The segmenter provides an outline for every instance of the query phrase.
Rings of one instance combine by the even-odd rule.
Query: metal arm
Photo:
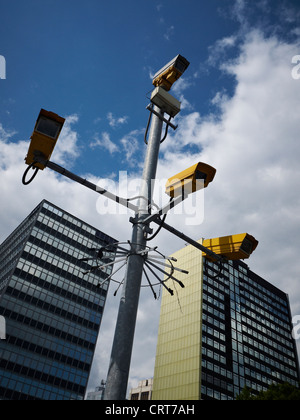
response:
[[[35,154],[35,163],[41,163],[47,167],[64,176],[90,189],[123,206],[132,210],[136,213],[138,212],[138,207],[132,204],[128,199],[122,198],[113,194],[106,190],[90,182],[85,179],[78,176],[55,163],[45,159],[44,157],[39,154]]]

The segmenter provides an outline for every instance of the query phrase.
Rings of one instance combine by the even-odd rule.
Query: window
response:
[[[141,395],[141,400],[149,400],[149,392],[142,392]]]

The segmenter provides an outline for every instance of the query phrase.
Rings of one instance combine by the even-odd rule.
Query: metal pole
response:
[[[149,223],[144,224],[143,221],[149,216],[150,210],[149,206],[152,202],[152,182],[155,178],[156,174],[162,131],[164,113],[156,106],[155,111],[158,115],[153,115],[150,132],[147,152],[145,160],[142,184],[140,190],[140,194],[141,198],[139,204],[139,210],[133,226],[131,254],[130,252],[119,309],[110,362],[104,399],[107,400],[125,400],[126,396],[133,344],[136,321],[140,292],[144,263],[144,256],[136,254],[140,251],[144,249],[147,243],[147,230]]]

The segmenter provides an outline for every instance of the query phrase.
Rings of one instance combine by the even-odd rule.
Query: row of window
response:
[[[220,375],[229,380],[232,380],[232,372],[225,367],[226,365],[226,358],[217,352],[207,348],[203,347],[202,350],[202,367],[203,367],[210,370],[210,371],[214,371],[216,374]]]
[[[75,302],[46,289],[26,280],[21,280],[21,281],[14,276],[12,281],[10,283],[9,288],[13,288],[13,293],[9,293],[18,298],[41,308],[47,308],[53,312],[51,313],[57,313],[60,311],[63,318],[72,319],[72,321],[81,325],[87,325],[90,323],[99,324],[101,319],[102,313],[101,307],[96,311],[88,307]],[[71,318],[67,314],[73,314]],[[63,316],[64,312],[66,316]]]
[[[226,337],[225,334],[220,333],[219,331],[211,327],[206,325],[207,324],[203,324],[202,328],[202,332],[209,334],[219,340],[224,342],[226,341]]]
[[[31,318],[32,310],[27,310],[18,311],[22,309],[18,303],[12,302],[16,305],[7,305],[5,312],[7,319],[7,334],[14,336],[26,341],[32,342],[55,352],[60,353],[67,357],[75,358],[85,363],[90,363],[92,355],[90,350],[90,346],[95,345],[97,337],[97,332],[86,330],[88,329],[72,329],[69,321],[65,321],[63,325],[57,317],[53,316],[45,316],[45,313],[37,313],[33,311],[33,315]],[[65,339],[67,338],[78,337],[76,341]],[[25,316],[20,312],[26,312]],[[71,331],[68,335],[66,331]],[[70,330],[67,329],[70,325]],[[18,330],[18,335],[15,334]],[[14,307],[11,309],[8,307]],[[80,337],[80,343],[78,340]],[[87,343],[92,343],[91,345]]]
[[[238,286],[239,286],[241,282],[241,286],[249,291],[252,295],[261,297],[271,304],[282,310],[282,306],[287,309],[288,306],[287,301],[271,291],[267,287],[263,287],[259,282],[252,279],[249,270],[243,267],[239,261],[238,269],[233,267],[236,262],[228,262],[223,264],[223,265],[220,277],[228,278]],[[214,276],[219,272],[219,266],[216,264],[211,262],[207,262],[208,266],[213,268],[215,270],[210,272],[211,275]],[[276,301],[280,305],[278,306],[276,305]],[[223,284],[225,282],[222,280]],[[242,282],[239,281],[242,280]]]
[[[252,313],[250,313],[255,320],[252,319],[248,316],[243,315],[242,317],[243,323],[244,324],[256,329],[257,330],[261,331],[264,335],[268,335],[280,342],[284,344],[284,339],[283,337],[290,341],[291,339],[291,331],[287,331],[274,324],[273,324],[266,320],[265,321],[261,318]]]
[[[215,317],[216,317],[222,320],[223,321],[225,321],[225,314],[216,309],[209,305],[208,305],[203,301],[202,307],[204,312],[205,311],[210,314],[211,314]]]
[[[77,334],[71,334],[70,331],[75,332],[79,328],[86,328],[97,332],[99,327],[99,323],[95,324],[66,311],[64,309],[53,306],[46,303],[41,300],[36,299],[21,293],[17,294],[15,290],[8,287],[6,293],[10,300],[14,297],[18,300],[20,304],[25,301],[26,305],[33,305],[30,307],[39,313],[43,313],[44,315],[48,315],[49,319],[46,323],[44,328],[56,331],[57,330],[61,334],[72,337],[77,337]],[[57,316],[59,321],[66,321],[61,329],[55,328],[57,326],[49,327],[50,320],[55,318]],[[37,325],[42,324],[39,320],[37,321],[31,318],[30,323],[33,323]],[[73,323],[73,327],[67,328],[67,321]],[[4,307],[8,308],[8,304]],[[80,340],[79,336],[77,340]]]
[[[0,380],[0,399],[6,399],[15,401],[20,400],[53,400],[83,400],[83,395],[79,395],[72,392],[60,389],[57,387],[44,384],[42,388],[40,382],[33,380],[34,379],[21,378],[17,375],[12,373],[5,372],[0,369],[0,375],[2,376]]]
[[[203,301],[206,301],[204,302],[210,305],[213,305],[214,307],[220,309],[218,310],[224,311],[225,309],[225,305],[218,300],[213,298],[207,294],[205,293],[203,293]]]
[[[253,346],[257,345],[258,342],[255,339],[255,338],[266,344],[271,351],[272,347],[273,349],[277,350],[291,358],[294,358],[294,349],[292,345],[292,343],[288,343],[287,342],[288,346],[283,346],[277,343],[270,339],[266,336],[253,331],[251,330],[246,327],[242,329],[244,333],[245,332],[250,335],[244,335],[244,341],[248,343]],[[291,350],[288,349],[290,348]]]
[[[206,345],[211,347],[217,350],[226,354],[226,346],[222,344],[215,340],[211,339],[211,338],[206,336],[205,333],[204,333],[202,337],[202,345]]]
[[[0,263],[0,271],[3,267],[3,262],[6,263],[7,259],[11,259],[15,249],[17,248],[19,253],[20,249],[21,251],[20,247],[22,247],[25,239],[28,237],[29,231],[33,221],[32,219],[28,219],[23,222],[3,243],[1,246]]]
[[[203,290],[213,296],[222,301],[226,300],[225,299],[225,297],[223,293],[217,292],[219,291],[209,286],[205,283],[203,285]],[[206,295],[205,293],[204,297]]]
[[[258,360],[256,361],[250,358],[249,357],[248,364],[254,363],[252,364],[259,370],[264,371],[267,369],[267,365],[269,365],[268,369],[280,371],[297,378],[297,373],[295,363],[285,358],[285,360],[279,359],[273,359],[268,356],[263,354],[258,351],[251,348],[245,345],[244,347],[245,357],[245,364],[246,362],[246,355],[254,357]],[[295,369],[292,369],[279,362],[284,362]],[[259,359],[262,363],[258,362]]]
[[[252,370],[248,368],[245,369],[245,374],[249,377],[250,377],[256,382],[258,381],[263,383],[264,385],[266,384],[270,385],[275,383],[278,381],[283,382],[287,382],[294,386],[298,387],[299,383],[296,381],[290,379],[278,372],[272,372],[272,378],[268,377],[267,377],[263,374],[260,373],[255,370]]]
[[[261,299],[265,302],[266,302],[273,307],[276,308],[282,312],[286,313],[288,316],[289,314],[287,306],[287,303],[280,299],[281,303],[273,299],[259,291],[255,291],[253,294],[254,289],[246,283],[244,283],[243,286],[244,292],[244,296],[247,298],[256,297]]]
[[[24,344],[17,343],[16,345],[23,346],[26,350],[28,347],[28,343],[33,343],[33,347],[35,345],[40,346],[52,352],[61,354],[62,359],[69,358],[76,360],[80,363],[85,363],[90,364],[92,360],[92,355],[93,347],[89,345],[90,341],[87,341],[82,332],[80,340],[76,337],[49,326],[44,323],[35,321],[13,312],[6,310],[7,320],[7,335],[10,337],[18,337],[18,340],[22,340]],[[8,341],[3,344],[4,347]],[[23,323],[20,321],[26,321]],[[15,340],[9,340],[13,342]]]
[[[53,326],[49,326],[47,322],[43,322],[38,321],[26,317],[10,310],[6,309],[4,310],[1,308],[3,314],[6,318],[8,323],[7,325],[9,334],[9,326],[12,319],[19,323],[26,325],[35,331],[39,331],[37,334],[45,333],[47,335],[55,337],[58,339],[57,344],[62,344],[68,347],[68,343],[71,343],[77,346],[93,351],[95,347],[95,340],[91,340],[89,341],[84,339],[79,336],[75,336],[65,332]],[[24,334],[24,339],[29,340],[27,335],[27,330],[21,330]],[[48,321],[50,324],[51,319]]]
[[[221,322],[217,319],[214,318],[210,316],[203,312],[202,317],[203,324],[210,324],[214,326],[214,327],[219,329],[225,331],[225,324]]]
[[[21,376],[12,372],[7,372],[0,369],[0,396],[5,399],[6,398],[11,399],[15,395],[21,395],[21,398],[26,398],[26,396],[44,400],[83,400],[84,396],[84,388],[77,385],[73,387],[73,389],[68,390],[64,389],[60,389],[60,387],[65,381],[58,378],[52,382],[53,384],[46,384],[41,385],[40,379],[19,377]]]
[[[57,208],[56,208],[52,206],[48,203],[44,203],[42,211],[42,213],[47,213],[43,210],[45,209],[52,213],[52,218],[55,219],[61,219],[61,218],[67,221],[73,225],[80,228],[93,235],[97,234],[95,229],[76,218],[67,213],[63,212]]]
[[[99,243],[93,242],[91,248],[82,249],[82,247],[78,248],[78,243],[76,247],[74,242],[70,243],[64,242],[60,239],[48,232],[41,231],[35,227],[32,231],[29,241],[35,244],[36,248],[40,250],[43,249],[47,250],[55,255],[61,255],[63,251],[65,259],[69,257],[70,261],[77,262],[81,266],[80,259],[85,258],[91,258],[91,253],[90,249],[95,249],[100,248]],[[114,260],[114,255],[112,252],[104,251],[103,254],[103,258],[107,259]],[[92,256],[96,255],[94,251]],[[36,239],[32,241],[32,237]]]
[[[37,346],[27,342],[27,346],[23,345],[19,345],[21,340],[19,338],[11,337],[11,339],[6,343],[4,352],[2,350],[1,365],[2,368],[6,368],[8,363],[12,364],[16,364],[32,370],[37,370],[53,376],[59,376],[66,380],[82,385],[87,382],[89,370],[89,365],[82,363],[75,359],[63,357],[63,359],[59,353],[47,353],[47,349],[40,346]],[[50,354],[52,357],[48,358],[46,354]]]
[[[203,383],[213,384],[215,388],[218,388],[219,390],[223,390],[223,392],[226,392],[232,395],[233,391],[234,391],[233,386],[233,375],[231,375],[230,381],[226,380],[224,380],[215,375],[217,372],[213,371],[215,370],[210,370],[210,372],[206,372],[206,367],[202,366],[204,367],[204,371],[202,371],[202,376],[201,378]]]
[[[219,276],[219,280],[218,282],[215,278],[216,273],[215,273],[212,271],[210,271],[212,278],[208,279],[207,276],[208,272],[206,270],[204,273],[203,282],[203,286],[210,287],[208,286],[212,286],[213,290],[218,290],[223,293],[228,294],[229,294],[229,281],[227,281],[224,277],[224,280],[222,276]]]
[[[247,301],[248,306],[258,308],[257,304],[266,309],[269,314],[273,314],[274,315],[274,319],[280,318],[284,320],[287,324],[289,321],[289,316],[286,314],[284,314],[271,306],[267,304],[260,299],[255,296],[251,295],[247,292],[241,291],[241,296],[242,294],[245,298],[246,299],[242,298],[242,303],[246,303]],[[287,313],[286,309],[285,312]]]
[[[74,276],[72,281],[67,280],[58,274],[53,273],[46,270],[31,262],[30,265],[26,259],[20,258],[15,274],[22,280],[28,280],[30,284],[32,283],[40,286],[46,290],[51,290],[57,295],[61,295],[64,299],[69,299],[83,306],[86,306],[95,310],[100,311],[105,302],[106,290],[107,285],[105,283],[101,289],[94,289],[97,291],[92,291],[81,285],[76,282]],[[12,287],[14,287],[16,283],[12,283]]]
[[[286,347],[292,350],[294,350],[294,348],[293,344],[291,340],[291,336],[286,335],[288,336],[286,337],[290,339],[286,339],[282,337],[278,334],[267,328],[258,326],[256,323],[250,320],[248,322],[244,320],[243,331],[251,336],[260,340],[263,341],[269,337],[271,338],[273,342],[275,341],[280,343]],[[258,333],[259,330],[262,334]],[[253,329],[251,328],[249,327],[253,327]]]
[[[256,310],[256,308],[254,305],[250,305],[253,310],[253,311],[249,308],[245,306],[242,306],[242,312],[248,319],[251,318],[263,325],[273,330],[278,332],[283,335],[287,337],[290,337],[290,328],[289,324],[283,322],[278,319],[276,319],[276,323],[271,321],[275,321],[274,317],[270,316],[266,311],[260,310]]]
[[[233,400],[233,397],[229,396],[228,395],[218,391],[212,389],[212,388],[202,385],[201,388],[201,399],[205,399],[205,397],[209,397],[209,398],[221,401],[228,400]]]
[[[87,275],[83,275],[83,272],[88,271],[91,267],[91,266],[81,262],[73,256],[69,255],[74,250],[80,255],[77,247],[73,243],[68,243],[63,241],[58,238],[55,244],[58,247],[51,246],[39,239],[35,238],[32,242],[33,249],[32,252],[33,256],[38,255],[38,260],[41,260],[41,255],[47,255],[47,257],[42,257],[44,262],[48,262],[47,258],[48,256],[50,263],[60,261],[58,268],[62,269],[77,277],[82,278],[96,286],[99,282],[99,278],[104,278],[110,274],[112,267],[105,268],[104,270],[96,270]],[[35,231],[34,234],[43,237],[47,234],[47,232]],[[87,256],[86,249],[85,246],[81,255],[85,257]],[[42,265],[40,261],[38,265]]]
[[[61,234],[73,241],[87,248],[89,247],[89,248],[93,247],[93,241],[89,239],[85,236],[84,235],[74,231],[72,228],[68,228],[65,224],[58,222],[60,221],[55,221],[51,218],[41,213],[38,217],[37,222],[39,222],[45,225],[52,230],[54,234]]]
[[[57,220],[61,222],[66,226],[73,230],[78,232],[82,232],[84,235],[93,239],[95,237],[107,244],[115,241],[111,237],[89,225],[77,218],[68,213],[62,211],[46,203],[41,210],[41,214],[42,213],[48,216],[52,219]]]
[[[269,297],[271,301],[271,302],[268,303],[273,303],[278,302],[281,306],[286,307],[288,306],[287,301],[276,294],[272,292],[265,287],[264,287],[254,280],[247,276],[240,276],[246,281],[244,282],[243,283],[243,287],[247,289],[251,294],[257,296],[261,291],[261,293],[264,298]]]

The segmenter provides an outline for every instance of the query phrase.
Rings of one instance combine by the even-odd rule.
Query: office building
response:
[[[87,275],[82,274],[91,267],[79,259],[95,256],[95,250],[115,242],[112,238],[47,201],[43,201],[0,246],[0,316],[4,316],[6,323],[6,340],[0,340],[0,400],[82,400],[85,394],[109,285],[105,282],[101,287],[97,287],[111,272],[111,267],[105,271],[95,271]],[[106,260],[114,261],[113,253],[104,253]]]
[[[283,292],[250,270],[246,264],[240,261],[215,264],[203,259],[200,252],[192,246],[188,246],[173,255],[178,261],[178,267],[189,271],[189,275],[178,275],[179,279],[185,283],[185,289],[177,290],[173,297],[164,291],[162,300],[152,400],[233,400],[247,384],[255,393],[268,388],[272,383],[288,382],[297,387],[300,380],[296,345],[291,333],[292,329],[291,313],[288,296]],[[172,288],[172,279],[167,284]]]
[[[152,395],[153,379],[153,378],[145,380],[139,382],[137,388],[132,388],[130,391],[129,396],[129,400],[151,400]]]

